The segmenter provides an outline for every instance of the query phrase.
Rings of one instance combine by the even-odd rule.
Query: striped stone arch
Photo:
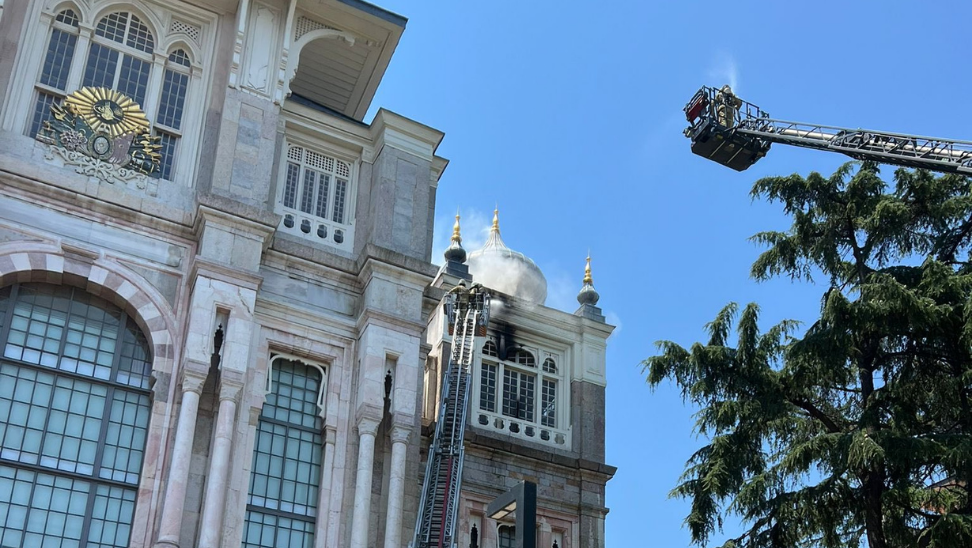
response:
[[[102,298],[122,308],[134,320],[145,335],[153,350],[153,372],[172,373],[175,356],[175,347],[172,335],[175,331],[174,313],[165,300],[154,287],[133,271],[114,261],[83,251],[76,253],[66,252],[62,247],[44,243],[14,242],[0,245],[0,288],[16,283],[38,282],[77,287]]]

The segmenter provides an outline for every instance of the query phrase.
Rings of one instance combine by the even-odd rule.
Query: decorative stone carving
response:
[[[75,166],[75,172],[111,183],[133,184],[137,189],[146,191],[153,196],[157,193],[157,183],[153,180],[159,176],[160,158],[158,138],[151,135],[149,122],[141,107],[127,96],[111,89],[86,87],[67,96],[61,104],[51,105],[52,119],[46,122],[37,139],[49,145],[44,158],[49,161],[59,159],[65,165]]]
[[[51,144],[50,143],[44,157],[49,161],[60,160],[64,165],[75,166],[75,173],[97,178],[110,184],[120,183],[125,184],[146,192],[150,196],[157,196],[158,188],[158,180],[136,171],[88,157],[82,153]]]

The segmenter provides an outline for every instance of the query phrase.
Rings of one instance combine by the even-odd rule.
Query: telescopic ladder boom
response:
[[[489,311],[489,296],[477,286],[467,291],[461,286],[449,298],[446,304],[452,336],[452,356],[445,374],[435,432],[429,453],[412,548],[453,548],[464,452],[463,444],[472,365],[476,337],[485,335]]]
[[[766,154],[772,143],[782,144],[842,153],[855,159],[942,172],[972,174],[972,142],[870,130],[844,128],[780,120],[772,118],[756,106],[733,95],[727,87],[722,90],[705,86],[698,91],[684,108],[690,126],[683,133],[692,140],[692,152],[742,172]]]

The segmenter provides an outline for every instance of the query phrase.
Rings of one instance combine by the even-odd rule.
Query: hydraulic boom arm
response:
[[[702,87],[684,108],[690,126],[683,133],[692,140],[692,152],[742,172],[766,154],[772,143],[777,143],[842,153],[856,159],[943,172],[972,173],[972,142],[934,138],[888,132],[808,124],[774,119],[754,105],[737,98],[726,85],[721,89]]]

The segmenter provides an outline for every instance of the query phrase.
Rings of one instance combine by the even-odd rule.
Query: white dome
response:
[[[493,226],[490,235],[482,249],[469,253],[466,263],[474,281],[490,288],[536,304],[544,304],[547,293],[547,282],[542,272],[532,260],[519,252],[509,249],[501,239],[498,224],[498,213],[494,212]]]

